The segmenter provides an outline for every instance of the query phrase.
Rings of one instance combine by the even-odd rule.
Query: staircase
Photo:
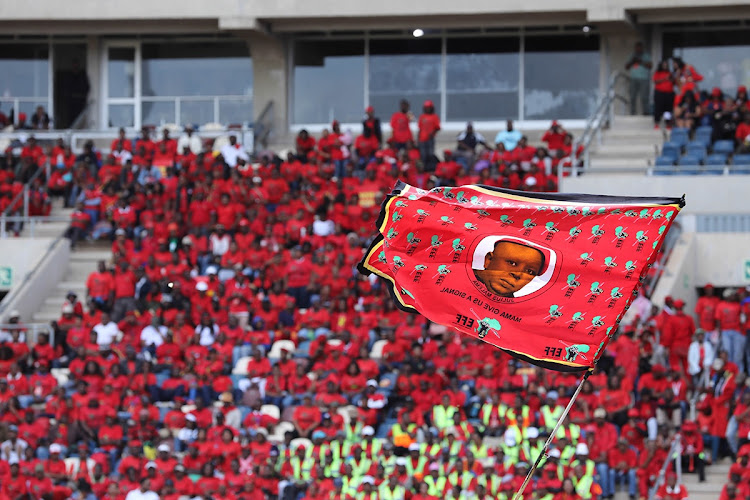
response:
[[[690,500],[715,500],[719,497],[722,490],[727,481],[731,462],[722,462],[710,466],[706,466],[706,482],[702,483],[699,482],[697,473],[685,473],[683,470],[682,479],[682,484],[686,487]],[[613,500],[630,500],[627,491],[627,486],[620,485],[618,493],[617,492]]]
[[[75,292],[81,301],[85,301],[86,293],[85,284],[89,274],[96,269],[98,260],[108,261],[111,257],[110,245],[104,242],[96,243],[82,241],[71,254],[64,277],[56,286],[40,308],[33,316],[32,321],[36,323],[46,323],[59,319],[63,303],[69,290]],[[56,238],[63,234],[69,225],[68,221],[72,208],[63,208],[62,199],[55,199],[50,216],[64,217],[66,221],[58,222],[47,222],[35,225],[33,232],[33,238]],[[27,237],[31,236],[29,227],[25,227],[21,235]]]
[[[631,168],[635,170],[642,170],[651,165],[665,137],[665,132],[660,129],[653,129],[653,118],[646,116],[616,116],[611,127],[602,131],[602,143],[592,142],[590,162],[593,171],[600,171],[610,169],[615,169],[619,170]]]

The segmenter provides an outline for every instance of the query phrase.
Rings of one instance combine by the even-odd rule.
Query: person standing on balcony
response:
[[[634,52],[625,66],[630,78],[629,88],[630,106],[630,115],[637,115],[637,102],[641,102],[641,114],[648,114],[649,89],[650,71],[652,67],[652,63],[650,55],[646,53],[642,42],[637,42],[634,48]]]

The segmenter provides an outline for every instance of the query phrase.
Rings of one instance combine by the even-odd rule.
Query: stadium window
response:
[[[670,28],[671,32],[665,32],[663,36],[663,54],[665,59],[672,57],[680,57],[695,68],[704,78],[700,85],[702,89],[710,89],[717,86],[725,93],[731,96],[735,96],[738,86],[750,84],[750,58],[747,54],[750,50],[750,44],[746,30],[740,31],[717,26],[705,31],[692,28]]]
[[[341,122],[357,122],[361,120],[364,109],[365,42],[361,40],[297,40],[293,46],[293,123],[298,124],[330,123],[335,119]]]
[[[594,35],[574,36],[528,36],[524,40],[524,120],[543,119],[580,119],[588,117],[593,111],[599,91],[600,64],[599,37]]]
[[[368,104],[373,105],[380,116],[387,117],[398,109],[399,101],[404,98],[410,102],[412,112],[419,116],[423,101],[432,100],[435,105],[436,113],[441,114],[442,105],[441,98],[441,69],[442,39],[425,36],[420,38],[396,39],[371,39],[369,47],[369,87]]]
[[[448,38],[447,43],[446,66],[446,120],[451,121],[481,120],[490,121],[505,119],[517,119],[519,113],[520,41],[518,37],[493,38],[472,38]]]
[[[49,110],[49,82],[50,77],[49,46],[45,44],[0,44],[0,111],[8,115],[12,107],[16,112],[23,112],[30,116],[39,104]]]
[[[225,124],[252,122],[253,67],[247,44],[242,42],[214,43],[144,43],[141,48],[142,69],[141,74],[141,119],[143,124],[178,123],[183,124],[188,123],[200,125],[214,121]]]

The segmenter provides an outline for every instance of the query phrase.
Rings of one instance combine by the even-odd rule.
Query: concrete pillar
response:
[[[625,65],[633,52],[635,43],[640,40],[646,45],[646,51],[652,55],[652,60],[657,60],[651,52],[651,46],[648,32],[644,33],[640,32],[637,27],[626,23],[611,23],[600,27],[602,49],[602,59],[601,70],[602,88],[606,89],[609,84],[609,79],[614,71],[626,72]],[[620,80],[616,88],[617,94],[627,98],[629,93],[628,85],[624,80]],[[615,106],[615,114],[629,114],[629,106],[618,102]]]
[[[101,77],[102,73],[101,60],[102,62],[100,37],[91,35],[86,37],[86,70],[88,75],[90,87],[88,98],[90,105],[86,121],[83,127],[91,129],[105,129],[104,124],[99,122],[103,115],[102,110],[104,103],[103,89],[101,89]]]
[[[288,93],[290,78],[287,44],[284,39],[271,35],[255,32],[247,34],[247,40],[253,62],[253,98],[254,120],[257,122],[269,103],[273,101],[273,110],[271,123],[273,128],[269,141],[269,145],[280,144],[287,144],[289,139],[289,126]]]

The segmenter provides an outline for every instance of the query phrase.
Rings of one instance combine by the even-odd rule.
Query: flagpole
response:
[[[574,403],[580,393],[583,384],[592,373],[593,369],[586,371],[579,384],[570,401],[551,432],[541,452],[527,474],[523,483],[515,495],[513,500],[521,500],[523,492],[541,461],[542,457],[545,457],[554,438],[563,421],[568,414]]]

